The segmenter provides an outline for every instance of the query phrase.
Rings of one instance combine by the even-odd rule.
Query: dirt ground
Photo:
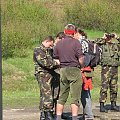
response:
[[[31,108],[15,109],[9,109],[3,110],[3,120],[39,120],[40,113],[39,112],[38,106],[36,106]],[[94,120],[120,120],[120,112],[111,112],[109,109],[109,112],[107,113],[100,113],[99,110],[99,105],[97,104],[93,104],[95,105],[92,105],[93,112],[94,114],[94,118],[95,116]],[[64,109],[64,114],[68,115],[70,117],[66,120],[71,120],[70,106],[68,105],[66,105]],[[82,110],[80,106],[79,115],[79,120],[82,120]],[[110,105],[106,105],[106,107],[108,110],[109,108],[110,110]]]

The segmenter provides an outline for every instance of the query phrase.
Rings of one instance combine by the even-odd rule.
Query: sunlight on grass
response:
[[[98,88],[94,87],[92,91],[91,89],[91,93],[92,101],[96,103],[97,101],[99,104],[100,91],[100,87],[96,87]],[[117,102],[120,103],[120,90],[119,88],[118,90],[118,95]],[[109,90],[108,88],[107,101],[108,102],[110,102],[110,97]],[[119,87],[120,88],[120,84]],[[120,82],[119,81],[119,83],[120,83]]]
[[[37,91],[3,91],[3,106],[4,110],[6,108],[23,108],[28,107],[39,106],[39,90],[35,90]]]

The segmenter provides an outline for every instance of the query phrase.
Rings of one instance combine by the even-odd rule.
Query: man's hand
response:
[[[58,59],[54,59],[55,63],[56,61],[58,65],[60,65],[60,61]]]
[[[116,33],[112,33],[114,34],[116,39],[120,42],[120,37],[118,37]]]
[[[112,33],[114,34],[116,39],[118,38],[116,33]]]

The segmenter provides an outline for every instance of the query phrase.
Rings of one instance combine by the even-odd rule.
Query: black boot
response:
[[[45,116],[44,112],[41,112],[40,115],[40,120],[45,120]]]
[[[61,118],[64,119],[68,119],[69,117],[69,116],[63,113],[62,112]]]
[[[43,112],[45,113],[45,120],[54,120],[54,118],[53,111],[47,111]]]
[[[116,102],[112,101],[111,104],[111,109],[112,111],[119,112],[120,110],[119,111],[119,106],[116,105]]]
[[[108,112],[107,108],[106,110],[103,102],[100,102],[100,112],[103,112],[107,113]]]

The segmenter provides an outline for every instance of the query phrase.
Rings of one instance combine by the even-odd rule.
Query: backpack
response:
[[[80,42],[82,46],[82,51],[85,55],[85,66],[90,66],[91,68],[95,67],[99,64],[101,57],[102,49],[95,43],[93,42],[95,41],[90,41],[84,38],[85,39],[81,39]]]

